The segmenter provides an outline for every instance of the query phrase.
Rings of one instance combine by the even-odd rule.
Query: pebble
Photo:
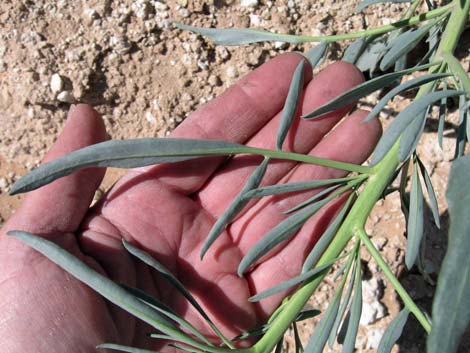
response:
[[[59,74],[55,73],[54,73],[51,78],[50,86],[51,90],[54,94],[56,94],[62,91],[64,84],[64,82],[62,78]]]
[[[259,2],[258,0],[241,0],[240,6],[245,7],[254,7],[258,6]]]
[[[238,76],[238,72],[237,68],[233,66],[229,66],[226,70],[226,75],[230,78],[236,78]]]
[[[75,100],[71,92],[66,90],[61,92],[57,95],[57,100],[61,102],[68,103],[74,103]]]
[[[9,184],[8,180],[7,179],[2,177],[1,179],[0,177],[0,189],[5,190],[8,188]]]
[[[261,20],[260,16],[254,14],[250,14],[249,16],[250,20],[250,25],[253,27],[259,27],[261,24]]]
[[[371,303],[364,302],[363,305],[362,312],[360,320],[360,324],[363,326],[366,326],[371,324],[382,318],[386,315],[386,308],[378,300]]]
[[[150,123],[150,124],[155,125],[157,121],[153,114],[149,111],[147,111],[145,115],[146,120]]]
[[[384,331],[380,329],[372,329],[367,331],[367,344],[366,348],[369,349],[377,350],[381,340],[384,333]]]

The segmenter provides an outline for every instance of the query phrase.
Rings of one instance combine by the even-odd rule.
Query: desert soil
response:
[[[357,0],[333,1],[282,0],[274,1],[241,0],[189,0],[167,1],[144,0],[36,1],[7,1],[0,3],[0,224],[12,214],[21,200],[21,196],[9,197],[7,193],[10,185],[19,177],[38,164],[61,130],[71,103],[85,102],[91,104],[102,114],[109,133],[114,139],[162,136],[167,135],[193,110],[217,96],[243,75],[280,53],[294,50],[304,52],[312,45],[263,44],[240,47],[216,47],[209,41],[197,35],[174,29],[171,20],[202,26],[262,28],[283,33],[323,35],[349,32],[390,23],[398,19],[404,6],[399,4],[373,6],[360,14],[353,13]],[[379,203],[370,218],[367,227],[377,247],[419,305],[430,312],[434,286],[422,278],[416,269],[406,271],[404,265],[405,234],[399,199],[395,192]],[[437,146],[435,128],[426,129],[419,150],[433,181],[439,201],[442,220],[442,231],[433,226],[431,213],[427,211],[425,232],[427,247],[425,268],[432,280],[436,278],[445,249],[448,221],[444,196],[449,166],[453,155],[453,126],[448,124],[443,151]],[[363,254],[365,303],[359,339],[356,344],[357,352],[375,352],[385,328],[401,307],[401,303],[365,250]],[[424,334],[415,320],[410,319],[394,352],[423,352],[425,348]],[[323,310],[334,293],[334,284],[331,280],[324,283],[309,305]],[[410,100],[406,97],[398,97],[381,116],[384,126]],[[469,55],[468,32],[457,53],[468,69]],[[340,58],[344,45],[333,45],[324,65]],[[316,320],[299,323],[300,335],[306,339],[315,325]],[[121,172],[113,170],[108,173],[101,190],[106,190]],[[293,351],[293,334],[289,332],[284,345],[285,351]],[[361,106],[369,107],[376,102],[377,94],[362,101]],[[470,339],[461,345],[460,352],[470,352]],[[341,351],[341,346],[336,343],[333,352]]]

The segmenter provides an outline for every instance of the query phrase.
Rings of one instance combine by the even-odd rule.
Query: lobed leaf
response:
[[[213,40],[215,44],[220,45],[232,46],[269,41],[274,41],[294,43],[311,42],[312,40],[308,37],[284,34],[278,34],[267,31],[255,29],[246,29],[232,28],[224,29],[206,28],[187,25],[178,22],[174,22],[175,26],[183,30],[191,31],[200,34]]]
[[[143,349],[127,346],[116,344],[108,343],[104,343],[106,344],[101,344],[95,347],[98,349],[110,349],[123,352],[134,353],[156,353],[156,351],[151,350]]]
[[[316,203],[309,206],[297,213],[285,219],[267,233],[256,243],[255,243],[245,255],[241,261],[238,268],[238,275],[241,277],[248,267],[255,263],[259,259],[266,254],[277,245],[294,235],[312,215],[318,211],[323,205],[319,205]]]
[[[202,261],[205,254],[213,243],[220,235],[228,225],[239,213],[246,205],[249,201],[249,199],[243,196],[248,192],[257,188],[260,184],[268,166],[270,158],[265,158],[261,164],[257,167],[249,178],[240,192],[218,219],[212,227],[202,247],[200,257]]]
[[[462,91],[450,90],[444,91],[432,92],[416,100],[402,111],[399,113],[390,126],[385,132],[379,141],[375,149],[371,159],[371,163],[374,164],[378,163],[391,148],[395,143],[403,132],[416,117],[424,111],[433,103],[440,100],[445,97],[449,97],[459,95],[463,93]]]
[[[379,113],[393,97],[407,90],[412,89],[433,81],[450,76],[446,73],[436,73],[434,74],[429,74],[409,80],[394,88],[381,98],[380,100],[362,122],[367,122],[371,120],[379,114]]]
[[[415,164],[413,171],[411,182],[410,203],[409,215],[407,225],[407,240],[405,256],[405,262],[408,269],[411,269],[415,263],[418,255],[423,234],[423,195],[418,173],[418,168]]]
[[[444,352],[449,353],[456,352],[461,338],[470,322],[470,306],[467,299],[470,298],[470,257],[468,253],[470,246],[469,230],[470,226],[470,218],[468,214],[468,206],[470,202],[470,195],[467,191],[470,172],[470,156],[466,156],[453,161],[446,196],[449,208],[450,222],[448,248],[442,264],[434,299],[432,312],[433,316],[432,323],[432,329],[427,340],[428,353],[439,353]]]
[[[282,145],[294,120],[299,109],[299,104],[301,100],[303,87],[304,83],[304,73],[305,61],[301,60],[296,69],[293,75],[288,93],[281,116],[276,139],[276,147],[278,150],[282,150]]]
[[[404,327],[408,318],[409,313],[410,313],[409,309],[405,307],[400,312],[390,323],[383,335],[379,344],[377,353],[390,353],[395,343],[401,335]]]
[[[136,317],[147,323],[153,327],[171,336],[178,330],[173,324],[163,317],[156,311],[128,292],[119,285],[97,272],[80,260],[56,244],[50,241],[34,235],[30,233],[21,231],[9,231],[7,234],[16,238],[42,254],[63,269],[82,282],[86,284],[107,299]]]
[[[429,196],[430,206],[436,226],[440,229],[440,217],[437,199],[432,183],[431,179],[424,165],[419,158],[417,159],[421,174],[423,177],[428,195]]]
[[[374,4],[383,3],[401,3],[410,2],[410,0],[364,0],[355,8],[354,12],[357,13],[358,13],[362,11],[367,7]]]
[[[343,107],[356,101],[361,98],[370,94],[379,89],[386,87],[399,78],[406,74],[425,69],[433,65],[429,64],[427,65],[423,65],[400,71],[383,75],[362,83],[354,87],[342,94],[316,109],[310,113],[301,117],[304,119],[312,119],[317,118],[325,114]]]
[[[320,257],[329,244],[336,233],[341,223],[345,216],[354,197],[353,192],[348,199],[340,212],[336,217],[333,222],[329,225],[315,245],[309,254],[304,262],[302,269],[302,273],[306,272],[314,266],[317,262]]]
[[[313,68],[317,67],[322,61],[324,58],[328,48],[329,44],[328,42],[321,42],[319,43],[309,50],[307,52],[305,55],[311,63],[312,67]]]

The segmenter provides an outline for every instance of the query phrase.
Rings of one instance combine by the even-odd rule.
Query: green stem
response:
[[[431,332],[431,326],[425,315],[423,313],[414,302],[407,292],[393,273],[387,264],[366,233],[363,228],[359,228],[356,232],[357,235],[366,247],[371,255],[374,259],[384,274],[393,286],[403,301],[404,304],[415,316],[427,333]]]

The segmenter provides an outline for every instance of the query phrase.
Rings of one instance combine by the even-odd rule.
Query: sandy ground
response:
[[[399,17],[402,5],[374,6],[360,14],[352,14],[357,0],[333,1],[222,1],[183,0],[162,2],[151,0],[91,1],[6,1],[0,4],[0,150],[0,224],[13,213],[22,196],[7,197],[8,185],[37,165],[60,131],[71,103],[84,102],[91,104],[103,115],[109,133],[114,138],[166,136],[192,111],[222,92],[240,77],[269,59],[285,51],[306,51],[310,45],[261,44],[241,47],[216,47],[209,41],[197,35],[173,29],[170,20],[203,26],[264,28],[284,33],[323,35],[349,32],[392,22]],[[419,305],[430,311],[434,288],[415,271],[405,272],[403,261],[405,240],[403,219],[398,198],[394,193],[379,203],[367,223],[372,239]],[[444,138],[444,151],[437,146],[435,130],[432,126],[425,133],[419,149],[434,183],[440,204],[443,226],[441,231],[432,224],[430,212],[426,213],[427,269],[435,279],[445,248],[447,217],[444,195],[449,164],[453,154],[452,138]],[[363,284],[369,317],[361,327],[357,345],[357,352],[374,352],[386,326],[400,309],[400,302],[365,251],[363,258],[366,277]],[[395,352],[424,352],[423,332],[414,320],[410,320]],[[309,305],[322,310],[333,293],[333,282],[327,281]],[[385,125],[408,101],[407,97],[398,97],[382,116]],[[468,68],[469,44],[467,32],[457,54]],[[307,321],[299,324],[301,336],[307,338],[316,322]],[[342,45],[333,45],[325,64],[341,57]],[[108,188],[121,172],[112,170],[107,176],[101,190]],[[362,106],[373,106],[377,95],[363,100]],[[292,331],[285,345],[285,350],[293,351]],[[461,346],[461,352],[470,352],[470,343],[469,339]],[[453,134],[452,124],[446,130],[448,137]],[[334,351],[340,351],[340,346],[336,344]]]

